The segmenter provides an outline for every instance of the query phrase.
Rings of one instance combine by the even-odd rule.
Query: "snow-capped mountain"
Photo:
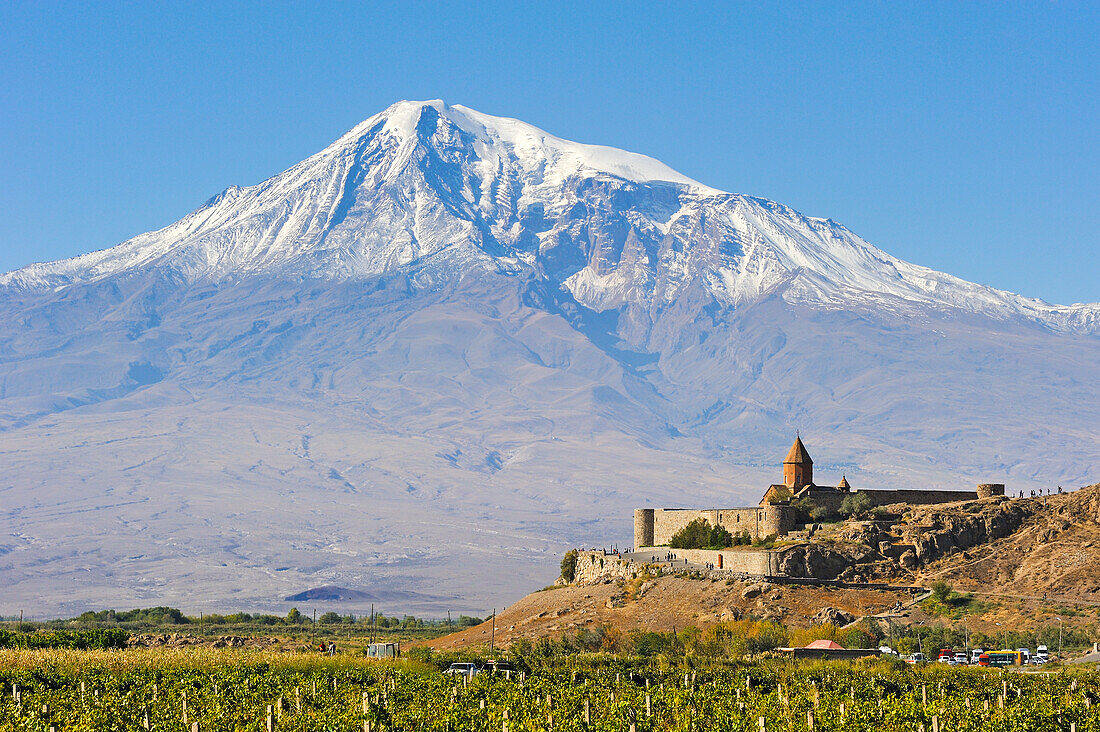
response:
[[[0,506],[9,527],[0,536],[0,582],[20,608],[52,613],[102,605],[181,604],[189,608],[282,608],[281,598],[315,586],[389,587],[390,611],[484,610],[551,578],[561,548],[628,540],[633,506],[751,504],[775,477],[792,432],[800,428],[824,480],[846,473],[853,484],[966,488],[980,480],[1006,481],[1010,490],[1096,482],[1100,304],[1056,306],[975,284],[894,258],[832,221],[807,217],[777,203],[708,188],[643,155],[562,140],[524,123],[437,102],[401,102],[358,125],[324,150],[257,186],[231,187],[176,223],[102,251],[0,274]]]
[[[495,117],[438,102],[400,102],[358,125],[326,149],[257,186],[228,188],[196,211],[162,230],[144,234],[110,249],[59,262],[38,264],[0,276],[0,285],[28,288],[53,288],[150,268],[167,268],[189,281],[262,276],[335,279],[366,278],[412,267],[432,279],[460,276],[478,268],[533,272],[568,290],[580,303],[598,312],[626,304],[667,304],[697,285],[723,306],[737,306],[780,288],[787,300],[847,307],[863,302],[959,309],[999,317],[1025,315],[1058,327],[1096,328],[1100,305],[1060,307],[974,284],[893,258],[833,221],[806,217],[781,204],[706,187],[643,155],[563,140],[517,120]]]

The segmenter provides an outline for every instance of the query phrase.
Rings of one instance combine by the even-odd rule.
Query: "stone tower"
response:
[[[805,486],[813,484],[813,462],[800,438],[797,436],[784,462],[784,482],[787,487],[796,490],[800,489]]]
[[[634,509],[634,548],[654,545],[655,521],[655,510],[651,508]]]

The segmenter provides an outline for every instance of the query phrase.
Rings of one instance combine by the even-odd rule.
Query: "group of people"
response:
[[[1053,494],[1054,489],[1046,488],[1045,489],[1033,490],[1030,491],[1030,497],[1034,498],[1037,497],[1048,496]],[[1057,486],[1056,490],[1058,494],[1064,493],[1062,486]],[[1019,499],[1024,497],[1024,491],[1020,490],[1018,495]]]
[[[334,642],[329,642],[328,644],[321,642],[318,647],[319,652],[330,656],[334,655],[336,651],[336,647]]]

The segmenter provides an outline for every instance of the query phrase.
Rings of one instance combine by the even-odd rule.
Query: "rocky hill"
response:
[[[749,618],[777,620],[796,627],[825,623],[841,625],[869,616],[886,617],[900,625],[933,620],[913,603],[925,593],[913,589],[943,578],[957,590],[988,600],[971,618],[971,629],[996,633],[997,623],[1030,625],[1070,608],[1085,611],[1069,622],[1091,622],[1100,599],[1100,483],[1071,493],[1032,498],[1000,498],[934,506],[892,507],[897,513],[891,520],[849,521],[823,528],[811,541],[778,548],[785,572],[841,582],[823,585],[722,578],[693,565],[673,573],[665,566],[654,576],[608,558],[601,573],[585,573],[577,582],[534,593],[501,612],[496,623],[496,642],[503,646],[516,639],[560,634],[605,625],[625,630],[667,630]],[[483,644],[492,631],[490,622],[431,642],[440,650]],[[894,589],[869,587],[865,583],[889,585]]]

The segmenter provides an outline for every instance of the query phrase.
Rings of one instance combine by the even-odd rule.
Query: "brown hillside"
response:
[[[914,575],[917,580],[926,583],[942,577],[960,589],[981,594],[1011,596],[1100,604],[1100,483],[1074,492],[1040,498],[1006,499],[1005,504],[1018,506],[1023,514],[1019,526],[1003,537],[946,552]],[[923,522],[936,526],[930,533],[940,532],[949,536],[958,535],[964,521],[959,509],[947,509],[939,513],[923,508]]]
[[[1072,606],[1083,611],[1069,623],[1092,624],[1100,598],[1100,488],[1098,484],[1071,493],[1035,498],[1002,498],[935,506],[897,507],[894,521],[848,522],[828,527],[814,542],[794,545],[787,550],[788,563],[815,557],[821,567],[842,558],[850,563],[840,578],[905,585],[925,585],[944,578],[959,590],[987,597],[991,604],[980,614],[971,617],[972,630],[1050,621],[1058,607]],[[533,593],[500,613],[496,623],[496,644],[503,647],[520,638],[532,639],[604,626],[625,630],[669,630],[746,618],[775,619],[792,626],[806,626],[830,620],[841,624],[850,616],[888,615],[899,624],[932,620],[918,609],[890,612],[896,603],[910,604],[909,592],[701,579],[668,575],[652,578],[560,587]],[[489,622],[430,642],[435,649],[448,650],[489,644],[492,626]]]
[[[608,626],[622,630],[666,631],[694,626],[704,628],[722,621],[748,618],[773,619],[796,626],[808,626],[823,619],[822,609],[835,609],[832,620],[883,612],[898,602],[908,603],[911,595],[903,591],[878,591],[780,585],[746,582],[714,582],[677,576],[662,576],[639,582],[557,587],[530,594],[498,614],[496,626],[496,645],[503,647],[520,638],[533,639],[547,635],[555,637],[581,629]],[[487,623],[431,641],[429,645],[439,650],[450,650],[489,644],[492,623]]]

